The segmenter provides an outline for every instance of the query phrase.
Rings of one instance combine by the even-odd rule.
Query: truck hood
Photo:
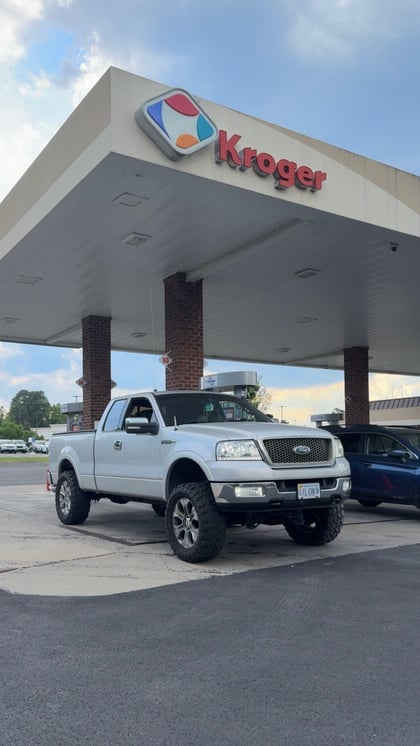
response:
[[[248,422],[203,423],[179,425],[177,431],[197,436],[204,436],[214,438],[220,440],[253,439],[258,440],[270,438],[320,438],[331,439],[331,434],[326,431],[317,428],[303,427],[298,427],[274,423],[256,422]],[[174,430],[174,427],[167,427],[167,431]]]

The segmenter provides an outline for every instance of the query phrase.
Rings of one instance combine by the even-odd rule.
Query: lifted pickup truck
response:
[[[299,544],[320,545],[332,541],[340,533],[343,521],[343,501],[351,491],[350,468],[338,438],[325,430],[278,424],[244,400],[230,395],[201,391],[155,392],[115,398],[107,405],[96,431],[58,434],[51,438],[47,478],[49,489],[55,489],[56,512],[63,524],[81,524],[87,519],[92,502],[105,498],[117,503],[132,501],[150,503],[158,515],[165,515],[169,543],[177,556],[188,563],[213,559],[222,550],[227,526],[239,525],[255,528],[258,524],[283,525],[291,538]]]

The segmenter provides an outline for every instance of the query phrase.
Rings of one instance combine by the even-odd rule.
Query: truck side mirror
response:
[[[127,433],[136,433],[141,434],[145,433],[150,434],[155,434],[159,431],[159,426],[157,422],[149,422],[147,418],[139,417],[129,417],[125,419],[124,428]]]

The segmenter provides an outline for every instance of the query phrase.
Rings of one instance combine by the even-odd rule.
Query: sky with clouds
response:
[[[0,202],[107,68],[112,65],[174,87],[182,87],[199,96],[396,167],[420,175],[418,82],[420,78],[420,11],[418,0],[214,0],[211,4],[196,0],[57,0],[0,0],[0,190]],[[43,390],[51,403],[73,401],[82,392],[74,382],[81,374],[81,351],[0,343],[0,406],[7,408],[18,389]],[[246,365],[213,360],[204,373],[241,369],[256,370],[272,397],[272,413],[298,424],[309,424],[309,414],[344,407],[344,389],[342,372]],[[164,386],[164,370],[158,360],[149,356],[112,353],[112,377],[118,384],[115,393]],[[420,394],[420,378],[370,375],[370,399]]]

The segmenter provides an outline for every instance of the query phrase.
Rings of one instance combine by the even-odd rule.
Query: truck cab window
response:
[[[122,429],[123,416],[127,403],[127,399],[121,400],[116,400],[111,407],[109,411],[103,427],[103,432],[117,431]]]

